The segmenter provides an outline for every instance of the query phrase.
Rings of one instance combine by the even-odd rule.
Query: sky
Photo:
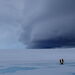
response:
[[[0,0],[0,49],[19,49],[23,48],[21,49],[25,48],[25,44],[24,46],[20,41],[19,43],[19,37],[21,33],[21,29],[22,27],[21,26],[23,14],[22,15],[23,11],[23,7],[24,9],[23,2],[22,0]]]
[[[38,49],[43,48],[48,48],[65,47],[75,47],[75,0],[0,0],[0,49],[23,49],[30,48],[30,49],[34,48]]]

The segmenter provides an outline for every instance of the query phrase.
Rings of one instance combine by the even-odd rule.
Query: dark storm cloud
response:
[[[25,5],[24,16],[23,30],[24,30],[22,34],[21,39],[24,43],[26,46],[27,44],[27,48],[48,48],[63,47],[67,47],[65,46],[70,47],[75,46],[75,0],[37,0],[39,1],[32,0],[32,2],[29,1],[31,0],[28,0],[27,5]]]

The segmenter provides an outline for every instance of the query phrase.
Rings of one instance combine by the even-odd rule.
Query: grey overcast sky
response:
[[[16,49],[33,48],[48,48],[65,47],[75,47],[75,0],[0,0],[0,49]]]
[[[21,49],[25,48],[25,44],[24,46],[20,41],[19,43],[19,39],[21,32],[22,25],[21,27],[22,23],[22,19],[23,15],[24,4],[23,0],[0,0],[0,49],[18,49],[23,48]]]

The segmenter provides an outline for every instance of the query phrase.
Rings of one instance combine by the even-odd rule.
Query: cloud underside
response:
[[[71,47],[75,47],[75,39],[71,39],[70,37],[70,39],[66,38],[58,38],[54,39],[50,39],[44,40],[35,41],[29,44],[27,48],[29,48],[30,50],[30,48],[34,49],[38,49],[49,48],[56,48],[65,47],[70,48]]]
[[[75,1],[73,0],[60,0],[62,1],[58,0],[43,0],[39,1],[39,0],[37,2],[33,2],[35,1],[33,0],[31,4],[30,2],[30,4],[27,11],[28,12],[27,14],[25,10],[24,9],[25,13],[24,11],[25,15],[24,13],[25,16],[23,26],[23,32],[21,37],[21,41],[26,45],[27,45],[27,48],[50,48],[65,47],[75,47]]]

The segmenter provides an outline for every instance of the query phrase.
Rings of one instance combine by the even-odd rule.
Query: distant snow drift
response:
[[[75,0],[40,0],[42,1],[38,0],[37,1],[33,0],[31,1],[29,0],[27,2],[26,0],[26,5],[23,7],[25,7],[24,10],[24,16],[23,31],[21,37],[21,39],[19,40],[23,41],[24,44],[27,45],[27,48],[48,48],[63,47],[75,47]]]

